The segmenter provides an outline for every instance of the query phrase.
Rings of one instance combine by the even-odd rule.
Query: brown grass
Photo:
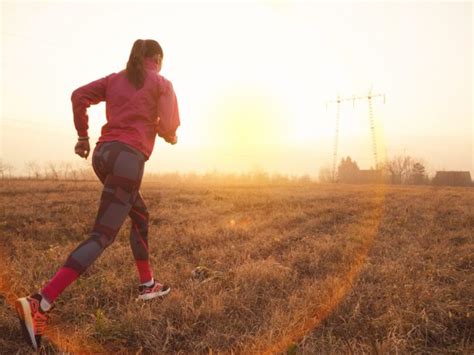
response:
[[[128,243],[129,221],[124,225],[115,242],[78,282],[70,287],[57,302],[44,350],[50,353],[68,351],[140,353],[316,353],[441,353],[472,353],[473,319],[474,189],[467,188],[319,185],[310,183],[241,185],[144,182],[143,193],[151,213],[150,247],[156,276],[172,286],[172,293],[162,301],[135,303],[137,277]],[[25,295],[38,288],[50,278],[76,244],[85,238],[95,216],[100,190],[98,182],[5,181],[0,188],[1,230],[0,315],[0,353],[27,353],[11,304],[15,297]],[[191,272],[198,264],[210,268],[212,277],[203,282],[192,279]]]

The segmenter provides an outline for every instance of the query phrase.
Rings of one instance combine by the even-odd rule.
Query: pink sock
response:
[[[149,262],[148,260],[136,260],[136,265],[138,270],[140,281],[142,284],[147,282],[151,280],[153,276],[152,277],[152,273]]]
[[[73,282],[79,277],[79,273],[71,268],[65,267],[61,267],[54,276],[44,287],[41,291],[41,294],[50,302],[48,303],[53,303],[56,299],[65,289],[68,286]]]

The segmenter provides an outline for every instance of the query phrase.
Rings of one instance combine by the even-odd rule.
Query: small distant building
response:
[[[471,186],[472,182],[470,172],[466,171],[437,171],[435,176],[432,182],[434,185],[445,186]]]
[[[382,170],[376,170],[370,169],[372,170],[359,170],[356,176],[356,180],[355,182],[364,184],[367,183],[382,183],[383,181],[383,175]]]

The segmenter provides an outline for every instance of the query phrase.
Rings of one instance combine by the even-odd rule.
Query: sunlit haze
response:
[[[163,75],[172,81],[178,97],[182,125],[178,131],[178,143],[175,147],[159,140],[145,169],[149,172],[172,171],[205,171],[242,172],[256,169],[287,174],[317,174],[319,169],[332,163],[335,125],[335,105],[325,103],[340,96],[364,95],[370,90],[387,95],[385,103],[381,98],[374,100],[377,140],[380,155],[408,154],[424,161],[429,170],[469,170],[474,174],[472,108],[472,3],[321,3],[293,4],[283,1],[249,3],[134,3],[124,4],[98,3],[2,3],[2,64],[1,159],[14,166],[16,172],[22,172],[27,161],[81,161],[73,152],[77,136],[73,123],[70,96],[75,88],[124,68],[133,42],[139,38],[158,39],[164,50]],[[339,156],[351,155],[363,169],[373,166],[367,101],[346,104],[341,107]],[[105,122],[105,107],[102,103],[90,109],[89,134],[94,145]]]

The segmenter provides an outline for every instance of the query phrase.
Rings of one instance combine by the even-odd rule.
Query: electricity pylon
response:
[[[368,106],[369,124],[371,133],[373,154],[375,169],[378,165],[377,144],[376,140],[375,123],[372,102],[373,99],[379,97],[383,97],[383,102],[385,105],[386,98],[385,94],[373,94],[370,90],[367,95],[361,96],[343,97],[337,96],[336,100],[326,102],[326,110],[328,105],[328,104],[335,103],[336,105],[336,118],[335,137],[334,144],[333,161],[333,165],[332,170],[333,178],[335,178],[336,174],[337,157],[338,153],[339,139],[340,113],[340,108],[341,104],[345,102],[352,101],[354,108],[356,100],[368,100]]]

